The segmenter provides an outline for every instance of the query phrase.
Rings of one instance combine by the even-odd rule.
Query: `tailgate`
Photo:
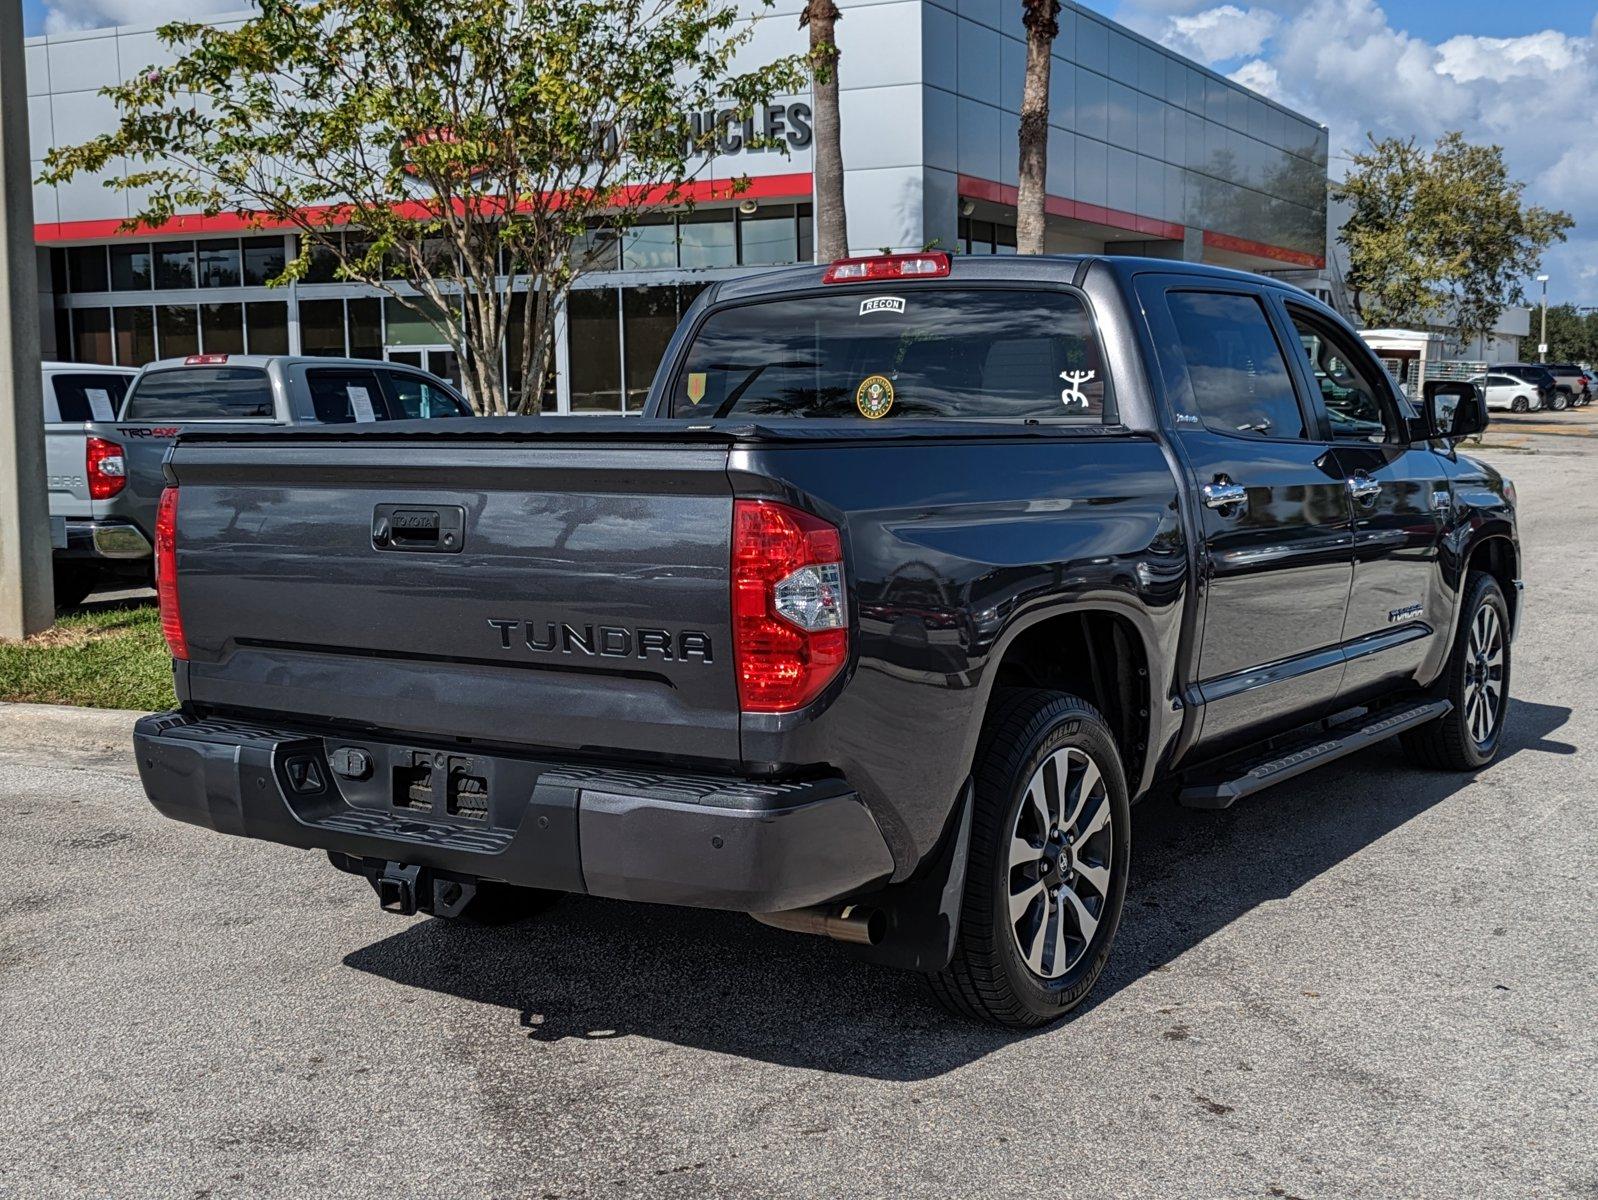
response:
[[[737,760],[738,708],[729,634],[729,547],[732,506],[725,445],[469,442],[368,436],[343,440],[253,439],[177,446],[171,465],[180,486],[178,521],[179,600],[189,646],[188,699],[197,704],[339,720],[380,730],[568,749],[597,748]]]

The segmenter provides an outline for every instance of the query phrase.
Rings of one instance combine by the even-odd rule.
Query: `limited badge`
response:
[[[707,384],[707,372],[692,372],[687,375],[686,395],[690,403],[697,405],[705,398]]]
[[[891,409],[894,401],[894,390],[892,382],[884,375],[871,375],[864,379],[856,390],[856,405],[861,414],[869,419],[879,419],[887,415]]]

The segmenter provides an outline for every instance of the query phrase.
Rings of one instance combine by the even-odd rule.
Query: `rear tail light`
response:
[[[162,492],[156,524],[156,580],[162,629],[173,658],[181,660],[188,660],[188,650],[180,610],[177,585],[176,532],[179,489],[169,486]]]
[[[747,712],[788,712],[812,702],[841,671],[847,659],[848,630],[839,529],[808,513],[772,501],[736,500],[734,508],[732,550],[732,616],[740,708]]]
[[[120,493],[126,485],[126,461],[123,448],[120,444],[97,437],[91,436],[86,439],[86,475],[90,497],[97,500],[109,499]]]
[[[832,263],[823,276],[823,283],[859,282],[892,279],[934,278],[948,276],[951,269],[950,255],[943,252],[925,252],[913,254],[895,254],[841,259]]]

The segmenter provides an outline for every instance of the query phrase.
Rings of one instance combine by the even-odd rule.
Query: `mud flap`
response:
[[[879,909],[887,916],[887,928],[881,943],[872,946],[848,945],[843,948],[855,958],[903,969],[935,972],[943,970],[952,959],[958,934],[968,860],[974,797],[974,782],[968,778],[935,853],[919,872],[904,882],[850,900],[852,904]]]

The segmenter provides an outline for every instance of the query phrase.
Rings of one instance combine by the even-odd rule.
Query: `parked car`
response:
[[[45,362],[42,373],[47,478],[55,589],[59,604],[77,604],[97,581],[119,574],[134,583],[151,579],[152,546],[143,531],[110,513],[111,498],[125,485],[125,460],[120,446],[90,431],[96,424],[113,421],[136,371],[131,369],[61,362]]]
[[[1543,407],[1556,411],[1564,411],[1570,407],[1573,398],[1568,382],[1563,387],[1546,364],[1518,363],[1494,364],[1491,369],[1494,373],[1506,374],[1524,382],[1536,384],[1543,399]]]
[[[1592,378],[1590,372],[1575,364],[1548,364],[1548,368],[1553,375],[1557,386],[1567,391],[1571,405],[1585,405],[1590,403],[1592,398]]]
[[[1553,397],[1553,387],[1549,384],[1495,369],[1485,374],[1473,377],[1471,382],[1483,390],[1488,408],[1523,413],[1543,407]]]
[[[953,1010],[1020,1028],[1054,1020],[1083,999],[1105,966],[1127,893],[1132,802],[1170,784],[1188,805],[1215,809],[1397,734],[1417,764],[1474,773],[1499,753],[1521,595],[1513,486],[1455,444],[1486,426],[1486,405],[1470,384],[1429,382],[1417,412],[1346,323],[1303,291],[1267,278],[1198,264],[1125,257],[993,258],[926,253],[851,260],[710,283],[672,338],[641,418],[191,431],[173,447],[157,536],[161,603],[181,708],[137,722],[136,763],[150,800],[170,818],[327,853],[336,867],[367,878],[385,909],[447,916],[528,911],[565,892],[748,912],[772,926],[836,938],[871,960],[922,971]],[[1317,373],[1332,381],[1345,422],[1332,421]]]
[[[72,606],[113,577],[152,581],[152,548],[166,452],[180,434],[191,429],[249,429],[470,415],[470,407],[445,381],[418,369],[373,360],[207,354],[155,362],[138,371],[59,363],[47,368],[47,406],[52,369],[68,395],[68,410],[86,419],[46,424],[47,457],[50,465],[52,513],[67,519],[56,545],[56,598],[59,606]],[[92,410],[77,398],[79,390],[93,400]]]

